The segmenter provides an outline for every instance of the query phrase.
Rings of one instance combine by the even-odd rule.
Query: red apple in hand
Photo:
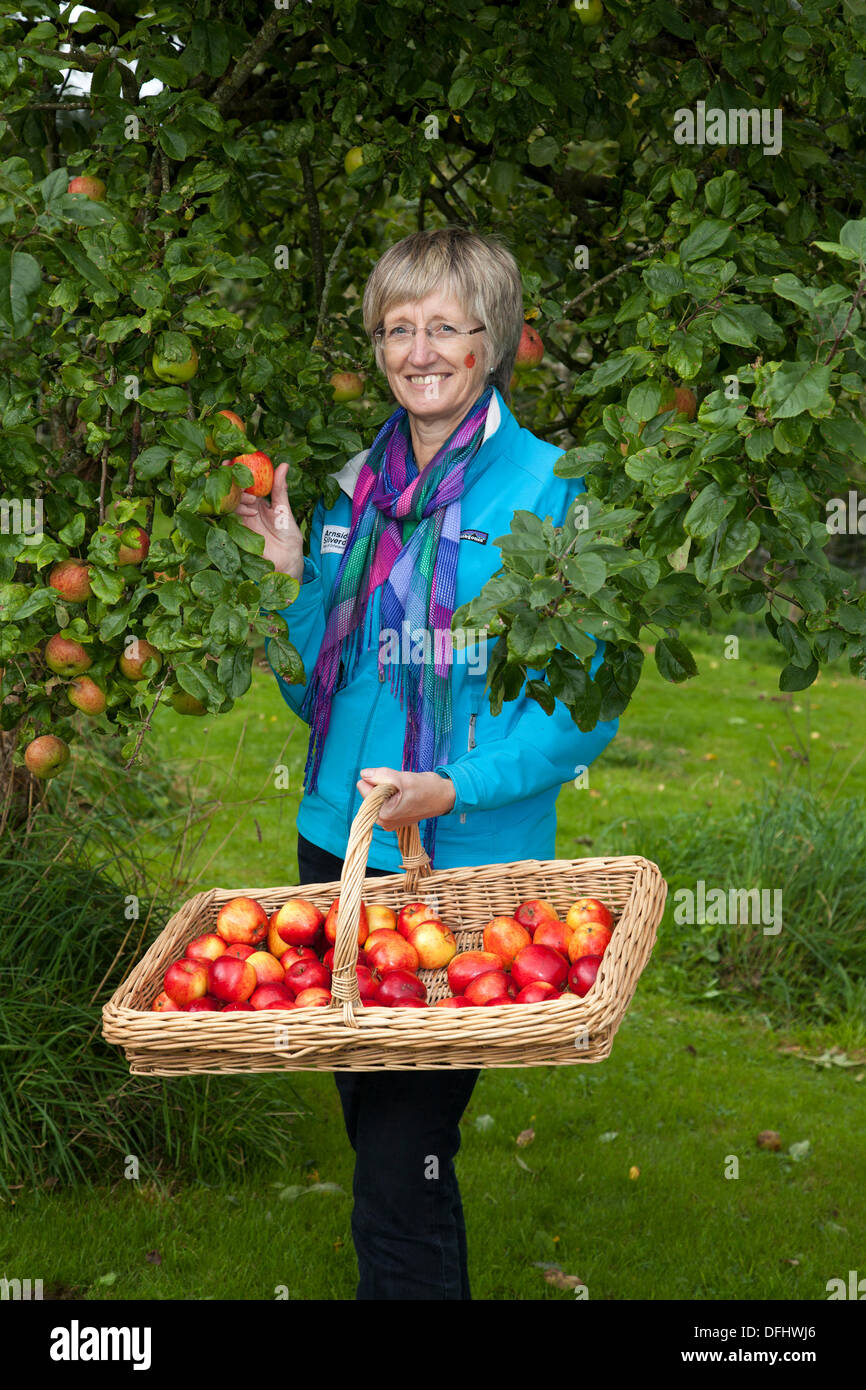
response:
[[[267,913],[260,903],[246,896],[239,896],[225,903],[218,912],[216,923],[216,931],[228,944],[242,944],[256,946],[265,939],[268,931],[269,921]]]
[[[531,944],[530,932],[512,917],[504,916],[496,916],[483,929],[483,949],[499,955],[503,968],[508,968],[517,954],[522,948]]]
[[[543,981],[557,988],[564,987],[568,976],[568,961],[557,951],[547,946],[531,944],[518,952],[512,964],[511,975],[513,981],[519,990],[534,982]]]
[[[240,455],[228,461],[223,461],[225,465],[239,463],[249,468],[253,475],[253,480],[251,484],[241,490],[246,493],[258,497],[264,497],[269,495],[272,489],[274,474],[274,468],[271,460],[268,455],[260,451]]]
[[[164,990],[175,1002],[183,1008],[195,999],[203,997],[208,991],[208,982],[209,976],[208,967],[200,961],[181,959],[168,966],[164,978]]]
[[[582,956],[574,962],[569,972],[568,979],[568,987],[570,991],[580,997],[584,997],[592,987],[596,978],[601,962],[601,957],[597,955]]]
[[[280,938],[290,945],[312,945],[325,918],[324,914],[313,904],[301,898],[289,899],[270,920]]]
[[[608,928],[597,922],[591,921],[574,928],[568,946],[569,960],[573,963],[583,956],[595,955],[602,956],[611,938],[612,933]]]
[[[471,981],[479,975],[495,970],[501,970],[502,964],[500,957],[495,953],[488,951],[471,950],[456,955],[447,967],[448,984],[454,995],[462,995]]]

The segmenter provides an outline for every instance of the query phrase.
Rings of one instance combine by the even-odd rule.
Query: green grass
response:
[[[862,1091],[866,1062],[853,1069],[817,1066],[757,1022],[677,1006],[643,985],[603,1065],[483,1072],[463,1121],[458,1169],[467,1217],[473,1297],[482,1300],[574,1299],[574,1291],[549,1286],[539,1265],[553,1265],[585,1282],[592,1300],[824,1299],[827,1280],[857,1266],[866,1219],[866,1197],[862,1182]],[[292,1300],[352,1299],[357,1276],[350,1232],[351,1156],[331,1076],[296,1072],[286,1083],[310,1112],[286,1126],[285,1164],[251,1167],[223,1184],[155,1182],[144,1167],[139,1182],[123,1180],[121,1156],[102,1190],[27,1191],[2,1218],[7,1276],[42,1278],[47,1289],[94,1299],[272,1299],[283,1286]],[[780,1133],[780,1152],[761,1150],[755,1136],[767,1128]],[[310,1188],[294,1199],[281,1199],[282,1189]],[[530,1128],[536,1137],[522,1147],[515,1138]],[[807,1141],[810,1148],[797,1159],[788,1150]],[[342,1192],[314,1190],[314,1183],[336,1184]]]
[[[861,1152],[866,1058],[862,977],[845,993],[837,967],[860,958],[864,868],[860,839],[866,785],[861,686],[839,663],[801,695],[780,696],[774,647],[757,626],[740,623],[740,660],[724,661],[722,637],[692,636],[702,676],[679,688],[663,682],[649,657],[637,697],[621,719],[619,735],[590,771],[588,788],[564,787],[559,800],[559,856],[638,852],[656,858],[673,889],[696,880],[784,883],[803,912],[824,911],[820,932],[786,936],[784,960],[729,933],[673,925],[670,898],[656,949],[608,1058],[600,1065],[483,1072],[464,1122],[458,1167],[466,1212],[475,1299],[572,1299],[575,1293],[545,1283],[543,1265],[584,1279],[591,1299],[825,1299],[827,1280],[856,1267],[866,1221]],[[96,1188],[56,1183],[17,1187],[0,1218],[4,1273],[94,1298],[271,1298],[284,1286],[293,1300],[353,1298],[356,1275],[349,1227],[352,1159],[331,1075],[296,1073],[281,1077],[142,1082],[175,1097],[195,1096],[199,1160],[181,1162],[176,1128],[166,1134],[164,1163],[143,1161],[138,1182],[123,1179],[124,1145],[104,1166]],[[126,825],[127,849],[142,858],[166,902],[178,904],[203,887],[267,887],[296,879],[295,816],[306,749],[306,730],[286,707],[269,672],[257,669],[249,696],[218,722],[159,711],[150,754],[153,774],[176,780]],[[285,1109],[283,1154],[251,1158],[257,1110],[243,1103],[260,1081],[259,1105]],[[811,995],[798,979],[830,939],[838,948]],[[215,1173],[204,1127],[225,1144],[225,1165]],[[778,1154],[758,1148],[755,1136],[770,1128],[782,1136]],[[288,770],[288,789],[274,786],[279,764]],[[529,1128],[535,1139],[519,1148],[515,1137]]]

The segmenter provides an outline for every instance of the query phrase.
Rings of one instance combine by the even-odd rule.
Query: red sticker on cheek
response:
[[[466,356],[464,360],[464,364],[467,368],[471,368],[475,365],[476,359],[474,354],[470,352]]]

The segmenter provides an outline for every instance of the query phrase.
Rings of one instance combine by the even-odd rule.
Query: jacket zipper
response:
[[[363,733],[361,743],[362,759],[364,756],[364,748],[372,721],[377,709],[385,679],[384,668],[379,673],[379,681],[375,699],[368,714]],[[356,766],[350,785],[350,792],[347,802],[348,807],[347,820],[347,838],[351,831],[352,811],[354,803],[354,793],[360,774],[360,761]]]
[[[467,747],[467,751],[472,751],[476,745],[475,734],[475,726],[477,715],[471,712],[469,719],[469,730]],[[460,814],[460,823],[465,825],[466,817],[466,812]]]

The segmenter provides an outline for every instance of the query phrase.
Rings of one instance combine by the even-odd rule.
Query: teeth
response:
[[[431,384],[436,381],[446,379],[448,374],[437,374],[422,377],[414,376],[409,378],[411,381],[422,384]]]

